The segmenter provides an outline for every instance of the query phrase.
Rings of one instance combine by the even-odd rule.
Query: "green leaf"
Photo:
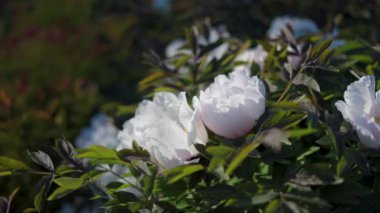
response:
[[[77,189],[83,186],[84,182],[85,181],[81,178],[63,177],[62,178],[58,178],[54,179],[54,183],[55,183],[61,187],[63,187],[73,189]]]
[[[318,206],[324,208],[330,208],[331,206],[328,202],[324,200],[317,196],[310,196],[297,194],[291,193],[285,193],[281,195],[286,199],[296,201],[300,203],[305,203],[305,204]]]
[[[54,177],[54,175],[50,175],[52,176],[46,176],[42,178],[43,182],[41,187],[39,191],[35,196],[34,201],[34,206],[37,211],[41,212],[43,208],[43,206],[46,201],[47,195],[51,187]]]
[[[303,73],[298,73],[293,80],[293,83],[296,85],[303,85],[318,92],[320,92],[320,87],[317,81],[313,78]]]
[[[71,166],[66,165],[63,165],[59,166],[56,170],[56,174],[58,174],[60,176],[67,174],[76,172],[77,170]]]
[[[242,208],[250,206],[261,205],[269,202],[278,196],[278,193],[272,191],[269,191],[255,195],[252,197],[238,197],[235,199],[229,199],[224,206],[228,207],[231,206],[235,207]]]
[[[120,203],[134,202],[138,201],[138,198],[133,194],[129,192],[123,191],[119,191],[121,192],[116,192],[114,193],[114,197],[116,197]]]
[[[335,173],[329,164],[320,163],[316,163],[314,164],[308,164],[298,171],[295,176],[291,181],[300,185],[305,186],[331,185],[343,183],[343,179],[336,176]]]
[[[273,213],[277,212],[277,211],[281,205],[281,201],[279,199],[275,199],[273,200],[267,205],[265,209],[265,213]]]
[[[305,157],[310,155],[320,150],[320,147],[319,147],[314,146],[310,147],[307,151],[303,153],[298,157],[297,156],[297,161],[303,160]]]
[[[308,51],[307,58],[307,62],[311,62],[317,59],[330,45],[332,41],[332,39],[327,39],[329,40],[326,40],[319,42],[316,46],[312,47],[310,51]]]
[[[205,150],[213,156],[221,157],[226,158],[235,151],[233,148],[226,146],[220,145],[222,146],[210,146]]]
[[[139,91],[143,91],[152,86],[157,82],[166,76],[166,74],[162,71],[157,71],[153,72],[145,78],[138,83],[138,89]]]
[[[319,123],[325,128],[326,136],[327,137],[323,137],[316,142],[325,144],[327,143],[332,147],[336,154],[336,159],[339,159],[343,152],[344,147],[344,143],[341,137],[339,137],[339,134],[334,132],[334,130],[324,123],[322,122]]]
[[[125,163],[121,160],[120,160],[116,151],[102,146],[95,145],[84,149],[78,149],[78,154],[75,156],[78,158],[87,158],[92,159],[95,163],[100,164],[121,164]]]
[[[29,151],[27,152],[29,156],[32,160],[32,161],[48,170],[52,172],[54,172],[55,169],[52,161],[50,157],[45,153],[41,151],[35,152],[29,152]]]
[[[261,194],[255,195],[252,199],[252,205],[257,205],[266,203],[272,200],[279,195],[278,194],[278,193],[271,191],[269,191],[263,194]]]
[[[176,167],[172,169],[165,171],[165,174],[168,178],[168,182],[169,184],[174,183],[180,180],[185,177],[197,172],[204,170],[204,168],[202,165],[198,164],[193,164],[195,165],[187,165]]]
[[[208,152],[207,154],[206,146],[204,144],[196,143],[195,142],[194,146],[199,153],[199,154],[203,156],[204,158],[209,159],[212,157]]]
[[[220,39],[216,41],[210,44],[209,44],[203,48],[202,49],[199,55],[200,56],[202,56],[211,51],[215,49],[224,43],[223,39]]]
[[[226,173],[228,175],[232,174],[232,173],[245,159],[249,154],[251,152],[257,148],[261,143],[258,141],[253,141],[241,149],[233,159],[227,168]]]
[[[325,64],[329,58],[334,52],[336,50],[332,49],[328,49],[326,50],[320,55],[320,59],[319,63],[321,64]],[[327,71],[329,71],[328,68]]]
[[[168,92],[175,93],[177,90],[175,88],[167,86],[162,86],[154,88],[153,93],[153,94],[161,92]]]
[[[20,161],[10,158],[4,156],[0,156],[0,166],[10,169],[13,169],[26,170],[30,169],[27,165]]]
[[[224,168],[221,168],[222,165],[223,167],[224,163],[225,165],[226,159],[218,157],[213,157],[210,162],[207,170],[209,172],[213,172],[219,168],[221,169],[216,172],[221,176],[223,176]]]
[[[160,198],[161,201],[173,201],[175,200],[182,194],[187,190],[187,188],[186,184],[182,181],[176,181],[178,182],[172,184],[168,184],[166,178],[162,176],[157,176],[155,179],[154,183],[153,190],[152,189],[153,194]]]
[[[126,149],[124,149],[117,152],[117,153],[120,159],[129,160],[127,161],[140,160],[148,160],[150,155],[149,154],[148,152],[144,150],[145,151],[138,151]]]
[[[310,128],[306,128],[308,129],[299,129],[289,130],[288,133],[288,137],[293,138],[293,137],[296,138],[300,138],[304,136],[312,134],[318,132],[318,129]]]
[[[342,54],[346,53],[347,52],[360,49],[364,47],[364,44],[358,40],[350,40],[352,41],[347,41],[344,45],[336,49],[336,52]]]
[[[344,183],[339,185],[327,186],[321,189],[320,192],[323,198],[331,202],[339,204],[346,204],[350,205],[355,204],[357,204],[361,201],[357,198],[371,194],[371,189],[368,188],[358,183],[354,182],[346,182]]]
[[[212,186],[206,187],[201,188],[198,192],[200,197],[201,197],[203,202],[207,202],[209,206],[216,205],[217,205],[228,199],[230,199],[238,197],[239,193],[239,191],[230,185],[222,184]],[[228,203],[227,201],[226,205],[232,205],[236,203],[232,200]]]
[[[355,61],[369,64],[372,63],[373,63],[373,57],[370,55],[364,55],[360,54],[354,55],[350,54],[352,55],[348,55],[348,58]]]
[[[337,175],[340,176],[341,176],[341,175],[345,168],[347,164],[347,163],[344,157],[342,156],[341,156],[337,164],[336,171]]]
[[[192,55],[183,55],[175,61],[175,66],[177,69],[182,66],[187,62],[188,62],[191,56]]]
[[[49,202],[50,201],[61,198],[71,193],[76,190],[76,189],[61,187],[58,188],[51,194],[50,195],[48,198]]]
[[[3,176],[7,176],[12,175],[12,172],[10,171],[4,171],[0,172],[0,177]]]
[[[139,146],[136,142],[137,141],[133,141],[132,144],[132,150],[135,152],[146,156],[149,157],[149,152],[145,150],[145,149]]]
[[[76,157],[83,158],[117,158],[117,154],[116,151],[109,149],[103,146],[94,145],[87,148],[78,150],[79,152]]]

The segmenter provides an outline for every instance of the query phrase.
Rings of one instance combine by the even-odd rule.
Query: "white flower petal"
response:
[[[176,55],[185,54],[191,54],[191,51],[186,49],[183,49],[183,47],[185,44],[185,40],[181,39],[176,39],[169,43],[165,50],[165,53],[166,57],[170,58],[176,56]]]
[[[347,90],[344,94],[345,102],[339,101],[335,104],[338,109],[342,114],[345,120],[351,123],[355,129],[358,135],[361,142],[366,146],[370,148],[376,149],[380,149],[380,124],[377,118],[379,106],[379,91],[375,94],[375,81],[374,76],[366,76],[353,83],[348,86]]]
[[[379,124],[380,122],[380,91],[377,91],[376,94],[376,99],[373,107],[374,111],[373,109],[373,114],[375,118],[375,119]]]
[[[277,38],[281,35],[281,31],[289,24],[292,28],[294,32],[294,36],[297,38],[304,36],[318,33],[319,31],[318,27],[315,22],[309,19],[293,17],[285,16],[281,17],[278,17],[272,21],[272,23],[267,33],[268,37],[272,39],[276,39]]]
[[[215,78],[214,83],[204,90],[200,92],[200,97],[193,100],[193,105],[200,113],[201,119],[210,130],[217,134],[227,138],[238,138],[248,133],[256,123],[257,119],[264,113],[265,107],[265,88],[263,83],[256,77],[249,77],[249,71],[245,68],[241,68],[230,73],[229,77],[224,75],[220,75]]]
[[[145,149],[150,153],[152,160],[158,163],[165,168],[170,168],[192,162],[194,157],[198,154],[193,145],[196,141],[203,144],[207,142],[207,133],[204,129],[203,123],[199,119],[194,110],[189,107],[186,98],[185,93],[181,93],[177,96],[171,93],[161,92],[156,94],[152,101],[145,100],[141,103],[136,111],[135,117],[126,122],[123,129],[119,134],[119,138],[121,142],[120,148],[131,146],[132,141],[136,141],[137,144]]]
[[[359,80],[349,85],[346,92],[344,94],[344,98],[346,103],[352,108],[353,108],[359,112],[363,112],[367,114],[370,114],[371,110],[375,97],[375,81],[374,76],[367,76],[363,77]]]
[[[264,67],[265,61],[268,55],[268,54],[263,48],[261,45],[258,45],[258,46],[252,49],[249,49],[240,54],[236,57],[235,61],[240,62],[244,62],[247,64],[245,65],[240,65],[235,68],[239,68],[244,67],[250,68],[251,67],[253,62],[258,64],[260,68],[260,69],[264,69]]]

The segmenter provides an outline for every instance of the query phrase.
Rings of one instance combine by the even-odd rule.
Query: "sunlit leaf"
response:
[[[293,80],[293,83],[296,85],[303,85],[308,87],[318,92],[320,92],[320,87],[317,81],[313,78],[303,73],[298,73]]]
[[[74,189],[78,189],[78,188],[82,187],[83,183],[84,183],[82,179],[80,178],[64,177],[60,177],[62,178],[55,178],[54,181],[58,186],[68,188]]]
[[[30,168],[27,165],[20,161],[7,157],[3,156],[0,156],[0,166],[2,166],[9,169],[15,169],[26,170]]]
[[[191,165],[179,166],[169,170],[165,171],[165,175],[168,177],[168,182],[170,183],[174,183],[180,180],[185,177],[197,172],[204,170],[204,168],[202,165],[198,164],[193,164],[195,165]]]
[[[227,168],[226,173],[228,175],[232,174],[233,171],[244,161],[247,156],[248,158],[249,153],[256,149],[260,144],[259,141],[253,141],[244,147],[236,154]]]
[[[45,153],[41,151],[35,152],[29,152],[28,150],[28,154],[31,159],[37,164],[52,172],[55,170],[54,165],[50,157]]]

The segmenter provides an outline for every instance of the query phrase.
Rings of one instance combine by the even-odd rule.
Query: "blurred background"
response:
[[[27,161],[26,149],[33,150],[41,149],[50,154],[49,147],[55,138],[63,136],[72,141],[84,126],[88,125],[91,116],[101,110],[112,116],[117,104],[136,104],[144,94],[138,93],[137,84],[151,69],[143,63],[142,53],[153,50],[163,57],[166,44],[174,39],[184,36],[185,28],[189,28],[195,22],[210,17],[213,24],[224,24],[231,35],[244,39],[261,39],[266,37],[266,32],[275,17],[285,15],[309,18],[315,21],[324,32],[331,32],[335,27],[339,28],[341,37],[353,37],[362,38],[376,45],[380,37],[380,0],[218,0],[54,0],[0,0],[0,154]],[[23,177],[0,177],[0,195],[7,197],[15,187],[22,187],[12,205],[18,213],[33,206],[34,188],[36,177]],[[50,212],[60,209],[63,202],[59,200],[50,204]],[[120,126],[124,120],[119,120],[116,125]]]

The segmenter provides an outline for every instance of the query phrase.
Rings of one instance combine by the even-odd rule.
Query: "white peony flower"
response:
[[[274,39],[278,38],[281,34],[281,31],[287,26],[285,25],[289,25],[291,26],[294,33],[295,38],[297,38],[308,35],[320,33],[318,27],[314,21],[309,19],[303,18],[292,17],[286,16],[281,16],[283,17],[278,17],[273,20],[267,34],[270,39]]]
[[[256,47],[251,49],[249,49],[243,52],[236,57],[235,61],[245,62],[248,64],[236,66],[238,67],[235,68],[240,68],[245,67],[249,68],[251,67],[253,62],[257,63],[259,66],[261,70],[262,68],[263,70],[265,61],[268,55],[268,54],[263,48],[260,44]]]
[[[358,80],[348,86],[344,94],[345,102],[339,101],[335,104],[338,109],[342,114],[345,120],[349,121],[355,129],[358,135],[361,142],[366,146],[370,148],[376,149],[380,149],[380,91],[375,92],[375,80],[374,76],[365,76]]]
[[[100,113],[96,115],[91,119],[91,126],[83,129],[80,134],[75,141],[76,146],[80,148],[84,148],[93,145],[99,145],[114,149],[119,143],[117,136],[119,130],[114,126],[112,119],[106,116],[105,114]]]
[[[194,143],[200,143],[205,144],[208,139],[206,130],[198,115],[198,112],[192,110],[189,106],[184,91],[177,96],[171,93],[165,92],[160,92],[155,95],[153,101],[144,100],[138,107],[136,111],[135,117],[131,119],[124,124],[123,129],[119,134],[119,138],[121,142],[120,148],[131,148],[134,141],[149,152],[152,160],[166,168],[170,168],[189,163],[196,162],[198,159],[193,159],[198,153],[194,146]]]
[[[200,96],[199,99],[195,97],[193,101],[195,108],[200,111],[201,118],[205,124],[210,130],[219,135],[231,139],[241,137],[250,131],[254,126],[259,117],[265,112],[265,87],[262,81],[257,76],[251,77],[249,75],[249,71],[245,68],[239,68],[229,74],[229,78],[225,75],[218,75],[210,86],[205,90],[200,92]]]

